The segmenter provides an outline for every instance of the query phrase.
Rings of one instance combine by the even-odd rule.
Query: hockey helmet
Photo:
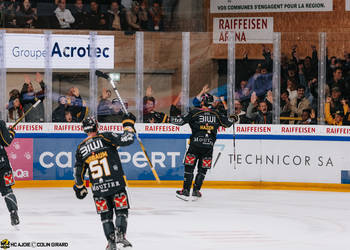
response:
[[[82,122],[82,126],[85,133],[93,132],[97,132],[98,127],[98,123],[96,119],[93,117],[92,116],[85,118]]]
[[[201,97],[201,102],[202,102],[204,106],[208,107],[213,105],[214,99],[214,98],[211,94],[207,93],[204,93]]]

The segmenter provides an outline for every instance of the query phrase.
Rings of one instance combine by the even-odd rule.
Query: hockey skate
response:
[[[106,250],[118,250],[116,243],[113,241],[108,241],[108,246],[107,244]]]
[[[189,201],[189,191],[185,189],[181,189],[183,190],[177,190],[176,193],[176,197],[185,201]]]
[[[192,201],[196,201],[200,199],[202,196],[201,192],[198,190],[193,190],[192,195]]]
[[[14,226],[18,225],[19,223],[19,218],[16,210],[12,210],[10,214],[11,221],[11,225]]]
[[[132,247],[132,244],[125,238],[125,234],[121,232],[118,232],[117,235],[117,242],[118,248],[121,248]]]

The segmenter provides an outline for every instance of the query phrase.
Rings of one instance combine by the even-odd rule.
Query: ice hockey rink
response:
[[[272,250],[298,249],[313,250],[349,249],[350,221],[350,193],[302,191],[262,190],[230,190],[208,189],[203,190],[203,199],[196,202],[185,202],[174,197],[175,189],[147,188],[130,188],[129,193],[131,197],[132,207],[130,212],[127,238],[132,242],[134,250],[177,250],[181,249],[196,250],[232,249],[249,250],[261,249]],[[9,221],[9,216],[4,202],[0,201],[0,240],[7,239],[11,242],[67,242],[69,247],[43,248],[37,249],[105,249],[106,244],[99,216],[96,214],[90,191],[88,196],[83,200],[76,199],[73,190],[69,188],[56,188],[40,189],[15,189],[20,208],[19,213],[21,222],[19,230],[12,228]],[[10,247],[10,249],[31,249]]]

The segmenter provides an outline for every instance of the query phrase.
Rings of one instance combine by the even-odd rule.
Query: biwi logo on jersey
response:
[[[98,139],[100,140],[95,140],[89,143],[88,143],[80,148],[80,153],[81,153],[83,158],[89,154],[90,153],[103,148],[104,147],[102,141],[102,140]]]

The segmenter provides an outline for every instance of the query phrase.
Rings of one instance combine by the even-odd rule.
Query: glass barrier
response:
[[[168,122],[168,116],[175,116],[181,114],[182,74],[182,33],[153,33],[149,32],[144,34],[143,81],[143,94],[142,98],[143,102],[143,122],[156,123],[163,123]]]
[[[281,75],[280,86],[281,90],[280,103],[280,119],[282,124],[313,124],[322,123],[322,120],[316,118],[322,117],[323,111],[319,109],[319,98],[318,94],[319,82],[319,69],[318,69],[320,45],[319,38],[319,33],[281,33],[281,58],[280,63]]]
[[[84,118],[88,116],[89,112],[90,102],[89,73],[85,72],[58,72],[54,70],[52,77],[52,122],[81,122]]]
[[[211,94],[214,98],[214,106],[218,108],[223,113],[227,112],[226,101],[227,103],[227,68],[226,59],[227,53],[220,53],[213,58],[211,49],[212,45],[213,33],[190,33],[190,68],[189,105],[192,107],[199,107],[201,102],[201,96],[206,93]],[[213,44],[213,51],[215,47]]]
[[[46,85],[44,81],[44,72],[23,72],[24,70],[21,71],[15,71],[7,72],[6,77],[6,86],[5,90],[6,96],[5,98],[6,102],[6,122],[14,122],[18,119],[37,102],[40,100],[41,102],[24,118],[23,122],[45,122],[45,104],[48,100],[46,98]]]
[[[137,99],[136,76],[135,66],[136,62],[136,49],[135,51],[136,42],[135,35],[127,35],[122,32],[116,32],[115,39],[115,63],[114,61],[115,69],[106,71],[106,72],[115,82],[118,91],[123,102],[128,110],[137,116],[137,108],[136,103]],[[98,88],[97,95],[98,95],[97,102],[98,100],[97,113],[99,122],[121,122],[123,112],[121,103],[116,94],[110,81],[102,78],[98,78],[98,82],[97,84]]]
[[[274,33],[273,43],[263,44],[240,44],[232,41],[227,44],[214,44],[212,33],[179,33],[137,32],[133,34],[114,32],[114,69],[100,69],[114,80],[118,91],[128,110],[136,114],[141,122],[166,122],[169,115],[183,114],[191,107],[200,106],[200,96],[206,92],[214,96],[214,105],[225,114],[234,112],[240,115],[239,123],[323,124],[348,125],[349,80],[350,54],[347,50],[350,35],[339,33]],[[14,121],[34,103],[37,98],[43,101],[35,111],[25,119],[25,122],[78,122],[88,115],[97,115],[99,122],[121,122],[122,105],[113,89],[111,82],[95,75],[98,64],[91,56],[89,66],[84,69],[56,68],[50,60],[45,61],[45,67],[41,69],[5,69],[3,60],[0,61],[0,83],[3,90],[1,98],[1,118],[8,121]],[[44,32],[46,47],[52,49],[51,32]],[[96,33],[91,32],[83,39],[90,39],[91,47],[95,46]],[[0,32],[0,54],[3,54],[4,32]]]
[[[239,123],[244,124],[250,123],[261,124],[273,124],[273,116],[272,112],[273,106],[273,88],[272,84],[273,74],[273,63],[272,52],[273,48],[272,44],[236,44],[236,70],[235,77],[236,81],[235,92],[235,112],[239,117]]]
[[[325,101],[324,109],[325,121],[326,125],[350,125],[349,109],[350,89],[350,49],[350,33],[326,33],[326,45],[328,52],[326,60],[327,60],[326,67],[326,83],[324,87]]]

